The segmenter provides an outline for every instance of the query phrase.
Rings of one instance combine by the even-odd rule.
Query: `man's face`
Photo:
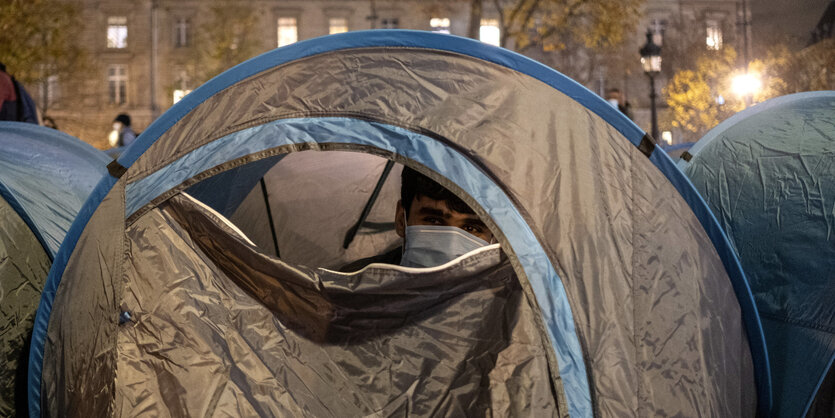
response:
[[[414,197],[408,214],[404,214],[403,202],[397,201],[396,229],[399,236],[405,237],[405,226],[426,225],[451,226],[457,227],[488,242],[492,241],[493,235],[484,223],[474,214],[468,214],[451,210],[443,200],[436,200],[423,196]]]

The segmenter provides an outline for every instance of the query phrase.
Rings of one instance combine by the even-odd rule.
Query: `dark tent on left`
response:
[[[75,217],[92,190],[105,173],[109,158],[103,153],[75,138],[52,129],[35,125],[15,122],[0,122],[0,356],[3,360],[0,370],[0,416],[25,415],[25,393],[28,346],[36,311],[46,277],[59,247]]]

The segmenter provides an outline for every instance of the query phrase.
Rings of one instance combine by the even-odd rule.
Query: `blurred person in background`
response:
[[[0,120],[7,121],[15,121],[39,124],[37,110],[34,101],[21,84],[6,72],[6,68],[4,64],[0,62]]]
[[[129,115],[125,113],[120,113],[113,121],[113,129],[109,136],[109,143],[111,147],[122,147],[130,145],[136,138],[137,134],[131,129],[131,119]]]

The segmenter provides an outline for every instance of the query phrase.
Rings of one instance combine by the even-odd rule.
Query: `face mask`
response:
[[[425,268],[441,265],[469,252],[489,244],[485,241],[457,227],[452,226],[418,225],[406,227],[404,249],[401,261],[401,266]]]
[[[618,99],[609,99],[607,100],[609,104],[618,109],[619,103]]]

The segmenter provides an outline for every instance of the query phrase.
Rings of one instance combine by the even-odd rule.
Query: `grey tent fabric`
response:
[[[344,233],[357,221],[382,172],[387,160],[381,157],[363,153],[362,152],[302,152],[288,154],[264,176],[272,219],[275,226],[281,259],[287,262],[335,269],[354,260],[382,253],[399,244],[400,240],[394,231],[393,219],[400,190],[400,165],[391,171],[366,221],[353,242],[347,249],[343,248]],[[254,187],[242,204],[229,218],[237,226],[254,242],[262,248],[273,250],[274,245],[269,227],[265,227],[266,211],[262,187]],[[310,216],[298,216],[303,213]]]
[[[366,47],[322,53],[270,68],[221,88],[174,119],[153,141],[143,139],[119,161],[129,166],[88,221],[59,283],[44,345],[42,397],[43,414],[56,415],[68,410],[80,415],[203,414],[209,411],[231,415],[304,411],[327,413],[459,416],[493,411],[498,415],[567,414],[573,400],[585,397],[596,416],[753,416],[757,408],[751,355],[739,306],[723,264],[693,211],[663,174],[618,129],[572,97],[508,67],[456,53],[431,49]],[[397,392],[345,391],[358,375],[377,385],[375,367],[357,367],[367,356],[361,343],[324,365],[298,361],[310,352],[326,353],[346,347],[312,343],[344,332],[354,316],[327,317],[327,312],[353,312],[284,304],[279,296],[322,300],[339,278],[358,281],[354,296],[379,302],[367,281],[378,274],[397,283],[406,278],[398,268],[371,268],[352,276],[273,259],[249,245],[218,216],[183,216],[193,210],[180,192],[206,178],[244,164],[286,153],[358,151],[379,155],[422,171],[464,199],[497,235],[517,279],[506,283],[518,296],[502,296],[508,287],[480,287],[460,297],[479,309],[457,310],[441,322],[457,331],[432,328],[450,342],[481,332],[484,318],[494,333],[472,339],[491,361],[463,365],[459,382],[442,367],[426,367],[425,375],[409,372],[416,386]],[[570,322],[583,352],[577,363],[557,363],[557,341],[548,340],[558,321]],[[460,352],[439,349],[433,338],[409,340],[408,349],[423,349],[421,361],[444,357],[457,364]],[[532,246],[518,241],[502,220],[518,213],[530,229]],[[561,371],[583,368],[589,387],[566,387]],[[307,291],[262,293],[267,275]],[[300,327],[308,332],[290,356],[265,354],[295,340]],[[368,364],[380,366],[398,357],[400,346],[392,344]],[[536,248],[544,250],[546,269],[525,269]],[[319,377],[328,382],[314,389],[285,390],[291,382],[316,382]],[[444,268],[459,272],[479,266],[466,258]],[[564,286],[571,312],[561,310],[555,295]],[[513,204],[491,208],[483,203],[500,194]],[[282,373],[290,369],[320,371],[304,378]],[[415,331],[410,321],[389,335]],[[306,325],[276,320],[276,311]],[[486,289],[497,289],[493,299],[479,299]],[[510,269],[505,264],[495,278],[507,279]],[[90,325],[79,318],[110,318]],[[483,178],[493,188],[472,186]],[[344,364],[356,373],[337,374]],[[518,328],[500,329],[498,323],[512,323]],[[431,394],[447,393],[444,399],[429,399]],[[90,301],[82,306],[67,303],[79,299]],[[479,168],[467,172],[462,160]],[[492,283],[492,273],[479,278]],[[524,343],[513,349],[515,337]]]
[[[541,337],[536,333],[531,312],[507,262],[500,263],[498,247],[480,252],[453,266],[432,272],[413,272],[379,265],[351,275],[290,265],[264,254],[196,202],[180,195],[140,219],[127,230],[128,240],[137,247],[125,273],[132,284],[125,289],[124,307],[136,321],[120,328],[115,416],[168,416],[232,414],[243,416],[448,416],[473,415],[522,416],[557,416]],[[174,250],[160,258],[158,252],[144,243],[166,241]],[[190,382],[204,382],[201,392],[177,390]],[[173,287],[159,280],[164,277],[188,284]],[[175,270],[173,275],[160,275],[160,271]],[[267,338],[278,333],[282,339]]]
[[[0,369],[0,416],[13,416],[18,411],[24,411],[26,402],[25,387],[27,364],[28,346],[36,309],[44,282],[51,263],[46,251],[27,225],[5,200],[0,198],[0,358],[2,362]]]
[[[81,247],[68,262],[67,267],[82,278],[56,294],[54,303],[64,307],[60,315],[52,315],[49,320],[56,323],[49,328],[48,339],[56,350],[72,350],[72,355],[57,362],[44,362],[43,397],[47,410],[56,416],[64,414],[82,417],[106,416],[104,412],[111,408],[114,385],[119,310],[123,284],[121,255],[125,254],[124,223],[124,184],[119,184],[111,190],[110,195],[96,208],[79,241],[90,244]],[[92,323],[89,318],[104,318]]]

